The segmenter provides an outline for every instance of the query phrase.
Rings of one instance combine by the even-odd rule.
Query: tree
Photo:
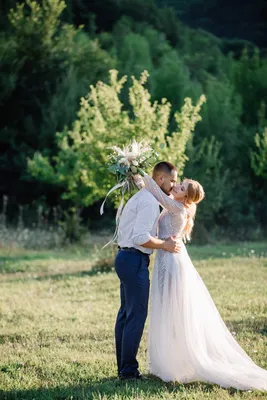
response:
[[[257,151],[252,151],[251,154],[251,165],[254,171],[257,176],[261,176],[265,178],[267,178],[267,127],[266,127],[261,135],[258,132],[255,137],[255,142],[257,149]]]
[[[262,102],[267,103],[267,83],[266,79],[267,69],[267,62],[266,58],[260,57],[259,50],[256,48],[251,56],[246,48],[245,49],[240,60],[235,63],[232,74],[231,79],[235,87],[235,91],[241,95],[242,97],[243,108],[242,121],[244,125],[255,127],[258,121],[258,111]]]
[[[175,132],[169,132],[168,128],[171,106],[165,99],[152,103],[150,94],[145,86],[149,74],[144,70],[139,80],[132,76],[132,85],[129,90],[129,101],[132,109],[125,111],[119,97],[119,95],[127,79],[126,75],[118,80],[118,71],[111,69],[109,85],[99,81],[96,86],[92,86],[88,96],[81,99],[81,105],[77,119],[70,130],[66,129],[56,135],[57,140],[58,152],[56,156],[51,158],[40,153],[35,153],[34,157],[28,160],[29,171],[34,178],[64,187],[63,198],[71,201],[75,207],[88,206],[104,196],[106,192],[115,182],[107,173],[108,146],[125,144],[134,138],[138,140],[144,139],[148,140],[159,154],[161,159],[168,159],[177,165],[181,174],[186,160],[185,152],[186,144],[191,137],[196,124],[201,118],[199,113],[205,97],[201,96],[196,106],[192,105],[191,99],[187,98],[180,112],[175,112],[175,117],[178,127]]]
[[[225,164],[222,152],[222,144],[213,135],[209,138],[205,138],[198,144],[190,144],[188,147],[188,155],[190,160],[185,167],[185,176],[191,178],[198,180],[202,185],[205,191],[205,200],[198,206],[200,209],[198,213],[194,236],[201,242],[204,243],[210,241],[214,236],[216,227],[215,220],[216,222],[225,217],[223,214],[226,200],[230,195],[232,187],[232,183],[230,179],[230,171]]]
[[[232,162],[238,157],[245,157],[244,163],[247,161],[247,154],[245,154],[244,148],[247,144],[248,140],[244,131],[241,127],[240,119],[242,112],[242,105],[240,97],[236,93],[232,84],[226,79],[221,80],[210,77],[207,81],[205,87],[205,93],[207,97],[207,102],[203,108],[202,114],[203,118],[203,122],[198,128],[198,134],[195,138],[197,142],[202,141],[205,137],[210,138],[216,134],[216,139],[222,143],[225,160],[228,162]]]
[[[1,115],[0,132],[0,145],[4,152],[0,156],[0,173],[6,178],[4,184],[0,188],[1,192],[10,196],[14,195],[16,202],[26,202],[31,201],[45,191],[45,195],[55,196],[51,191],[51,187],[40,185],[26,180],[27,157],[31,157],[36,150],[53,155],[55,149],[54,140],[55,132],[72,123],[76,116],[81,96],[85,95],[88,90],[89,85],[106,76],[110,68],[114,67],[114,60],[104,51],[100,48],[96,40],[92,40],[82,29],[61,22],[61,15],[65,7],[64,0],[44,0],[40,2],[29,0],[25,3],[19,4],[9,12],[10,32],[0,35],[0,111]]]
[[[171,103],[174,110],[181,107],[185,97],[189,96],[196,99],[202,91],[201,86],[196,82],[192,82],[189,71],[184,62],[181,56],[178,55],[177,51],[171,50],[173,51],[166,52],[163,57],[161,57],[158,68],[155,69],[153,74],[154,84],[153,96],[157,99],[162,97],[162,93]]]

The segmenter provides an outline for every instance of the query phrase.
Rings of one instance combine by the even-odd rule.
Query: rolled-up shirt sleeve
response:
[[[141,246],[150,240],[152,236],[150,232],[152,231],[155,220],[158,216],[158,208],[160,207],[147,201],[139,203],[139,209],[137,213],[135,222],[134,226],[132,239],[135,244]]]

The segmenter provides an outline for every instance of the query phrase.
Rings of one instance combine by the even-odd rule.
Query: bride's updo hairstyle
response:
[[[193,228],[197,205],[199,203],[204,199],[205,195],[204,189],[203,188],[200,183],[194,180],[189,179],[185,179],[182,181],[188,183],[187,192],[185,200],[185,205],[187,209],[187,222],[185,227],[183,231],[183,240],[186,241],[190,241]]]

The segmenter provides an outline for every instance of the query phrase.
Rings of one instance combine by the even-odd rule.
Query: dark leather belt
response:
[[[143,255],[150,255],[148,254],[143,252],[135,248],[131,247],[122,247],[118,246],[118,249],[121,251],[133,252],[140,253]]]

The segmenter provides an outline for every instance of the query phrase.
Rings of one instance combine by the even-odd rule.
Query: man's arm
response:
[[[150,240],[147,242],[141,245],[142,247],[154,249],[162,249],[166,251],[173,252],[179,252],[181,248],[181,244],[172,237],[171,237],[166,240],[162,240],[151,236]]]
[[[133,231],[133,240],[136,245],[142,246],[146,248],[155,249],[163,249],[170,252],[180,252],[180,244],[173,239],[172,237],[167,240],[163,240],[153,237],[152,237],[150,233],[152,229],[154,224],[155,218],[157,218],[157,210],[154,205],[147,201],[143,201],[139,206],[139,209],[137,214]]]

